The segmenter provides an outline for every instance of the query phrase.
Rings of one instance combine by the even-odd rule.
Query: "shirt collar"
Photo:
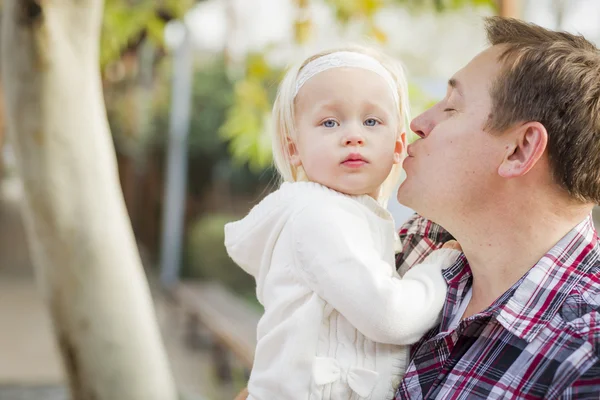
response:
[[[497,319],[505,328],[513,334],[529,342],[536,336],[538,332],[550,322],[574,288],[599,259],[600,251],[598,244],[598,238],[590,215],[581,222],[566,235],[536,263],[532,269],[511,289],[514,293],[503,306],[499,308]]]
[[[566,235],[549,251],[514,285],[491,305],[483,314],[492,315],[513,335],[530,342],[535,336],[556,314],[567,297],[580,280],[600,258],[600,249],[591,214],[581,222]],[[442,313],[441,332],[446,331],[458,307],[472,283],[472,272],[463,254],[453,265],[443,271],[448,287],[447,301]]]
[[[442,274],[448,285],[448,290],[446,300],[442,312],[442,316],[440,324],[440,332],[446,332],[455,314],[460,307],[459,306],[463,300],[466,293],[471,286],[472,282],[472,272],[464,254],[461,254],[454,264],[442,270]]]

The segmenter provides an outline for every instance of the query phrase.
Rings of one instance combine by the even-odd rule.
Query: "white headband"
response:
[[[310,62],[302,68],[297,77],[295,86],[294,99],[303,85],[314,76],[322,72],[332,68],[347,67],[360,68],[374,72],[383,78],[391,89],[392,94],[397,106],[401,105],[400,104],[397,86],[396,82],[389,71],[377,60],[370,56],[360,53],[348,51],[338,51],[318,58]]]

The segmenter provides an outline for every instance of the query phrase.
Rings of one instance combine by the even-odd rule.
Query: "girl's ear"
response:
[[[298,151],[297,147],[293,141],[290,137],[286,138],[288,152],[290,159],[290,163],[295,167],[300,167],[302,164]]]
[[[401,132],[398,136],[395,143],[394,154],[394,163],[396,164],[400,164],[403,160],[405,152],[406,146],[406,132]]]

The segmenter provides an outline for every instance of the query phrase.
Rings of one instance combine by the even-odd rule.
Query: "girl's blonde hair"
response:
[[[399,62],[375,49],[356,46],[324,51],[310,57],[300,64],[289,69],[279,87],[272,113],[274,127],[272,135],[273,159],[282,181],[287,182],[306,181],[307,179],[302,167],[296,167],[291,164],[289,151],[290,142],[295,143],[297,139],[295,121],[295,98],[296,82],[298,75],[307,64],[314,60],[332,53],[343,51],[349,51],[367,55],[372,57],[381,63],[384,68],[390,73],[395,82],[399,100],[399,135],[406,130],[410,121],[407,83],[403,67]],[[394,164],[390,173],[381,186],[380,195],[378,199],[381,204],[385,205],[393,191],[401,175],[401,164]]]

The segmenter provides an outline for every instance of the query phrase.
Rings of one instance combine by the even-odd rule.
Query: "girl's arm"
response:
[[[368,223],[349,210],[338,207],[307,207],[295,216],[290,223],[293,234],[297,269],[315,292],[343,315],[353,325],[366,336],[376,342],[396,344],[408,344],[416,342],[425,332],[436,324],[445,300],[446,283],[441,274],[442,266],[450,266],[461,252],[445,248],[434,252],[421,264],[414,267],[400,279],[393,275],[394,268],[382,259],[376,250]]]

